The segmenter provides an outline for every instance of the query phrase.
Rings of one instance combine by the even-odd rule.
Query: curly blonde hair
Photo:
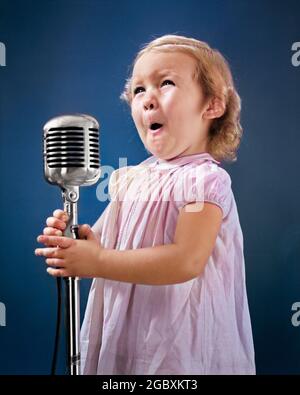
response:
[[[218,50],[212,48],[205,42],[183,36],[175,35],[164,35],[144,45],[137,55],[131,67],[131,76],[127,78],[124,90],[120,97],[123,100],[130,106],[132,101],[131,87],[132,71],[137,60],[144,54],[150,51],[163,52],[175,52],[177,51],[192,55],[197,62],[194,77],[199,83],[206,99],[217,97],[222,100],[225,105],[225,112],[221,117],[213,120],[209,131],[207,151],[217,160],[233,161],[237,159],[236,154],[242,135],[242,128],[240,124],[241,100],[234,86],[233,79],[228,63]]]

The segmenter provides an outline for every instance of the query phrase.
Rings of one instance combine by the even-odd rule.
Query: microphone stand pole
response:
[[[66,304],[66,323],[67,331],[66,335],[67,339],[67,359],[68,375],[80,375],[80,290],[79,277],[65,277],[66,295],[65,306]],[[68,213],[69,219],[64,235],[64,236],[73,238],[74,239],[79,239],[78,225],[77,202],[79,198],[79,186],[67,187],[66,189],[62,188],[62,194],[64,207],[64,211]]]

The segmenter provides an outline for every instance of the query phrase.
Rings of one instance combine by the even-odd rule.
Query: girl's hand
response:
[[[52,276],[75,277],[83,277],[90,278],[99,276],[100,263],[101,259],[101,252],[103,249],[91,228],[87,225],[83,225],[79,227],[79,232],[80,240],[71,238],[51,235],[42,235],[38,236],[37,241],[46,245],[46,248],[39,248],[35,250],[35,255],[46,257],[46,262],[50,267],[47,268],[47,272]]]
[[[58,209],[53,212],[53,216],[47,218],[46,223],[47,226],[43,229],[43,234],[46,235],[51,235],[62,236],[63,232],[66,228],[66,224],[68,220],[68,214],[62,210]]]

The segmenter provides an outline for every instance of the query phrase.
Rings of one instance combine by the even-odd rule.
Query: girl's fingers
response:
[[[62,221],[67,222],[68,218],[68,214],[62,210],[58,209],[54,211],[53,214],[54,217]]]
[[[54,217],[48,217],[46,221],[47,226],[50,227],[55,228],[61,230],[65,230],[66,226],[66,222],[65,222]]]
[[[62,231],[52,227],[45,227],[43,230],[43,234],[46,235],[62,236],[63,235]]]
[[[58,269],[50,268],[51,267],[47,268],[47,270],[48,274],[49,274],[55,277],[66,277],[67,275],[66,271],[63,269]]]
[[[55,233],[57,232],[53,233],[55,234],[50,234],[48,235],[44,234],[37,237],[37,241],[43,244],[47,247],[58,247],[57,240],[55,239],[49,239],[50,236],[55,237],[64,237]]]
[[[56,246],[62,248],[67,248],[74,244],[75,240],[67,237],[54,236],[50,235],[39,235],[37,239],[38,242],[45,244],[49,246]]]
[[[53,258],[48,258],[47,257],[46,262],[49,266],[53,266],[57,268],[61,268],[61,270],[64,266],[64,262],[65,263],[63,259]]]
[[[58,248],[38,248],[36,249],[35,250],[35,255],[38,256],[43,256],[49,258],[63,258],[61,250]]]

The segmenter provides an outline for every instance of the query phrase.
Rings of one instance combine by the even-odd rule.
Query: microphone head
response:
[[[99,147],[99,124],[96,119],[91,116],[84,114],[76,114],[72,115],[62,115],[51,119],[45,124],[43,129],[44,133],[44,176],[49,183],[58,185],[63,188],[78,186],[84,186],[91,185],[97,182],[101,175]]]

